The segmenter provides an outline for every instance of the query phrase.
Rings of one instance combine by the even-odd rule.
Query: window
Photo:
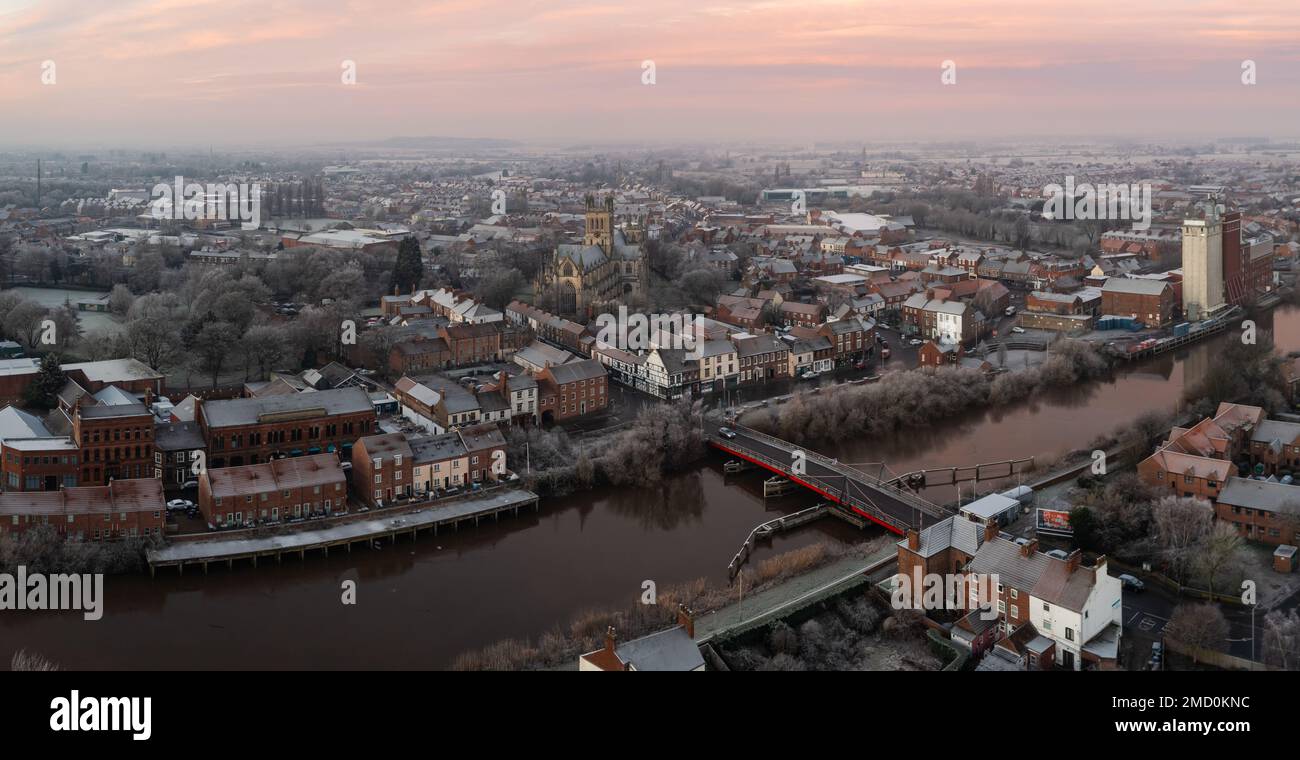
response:
[[[1065,630],[1065,637],[1067,641],[1074,641],[1075,636],[1074,635],[1074,629],[1067,627]]]
[[[1013,600],[1014,599],[1018,598],[1018,590],[1015,588],[1011,588],[1010,591],[1010,596]]]

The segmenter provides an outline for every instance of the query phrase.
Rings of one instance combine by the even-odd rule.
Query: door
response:
[[[1062,657],[1063,667],[1068,670],[1075,670],[1074,652],[1067,650],[1063,650]]]

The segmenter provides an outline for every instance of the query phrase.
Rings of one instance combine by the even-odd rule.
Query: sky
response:
[[[824,141],[981,140],[1023,136],[1165,140],[1225,136],[1300,136],[1300,19],[1295,0],[1089,0],[1083,3],[1007,0],[886,0],[878,3],[837,0],[642,0],[637,2],[486,0],[351,2],[347,0],[0,0],[0,144],[14,146],[246,146],[363,141],[410,135],[502,138],[537,142]],[[1254,61],[1255,85],[1243,84],[1243,61]],[[355,66],[355,83],[343,82],[349,60]],[[943,84],[944,61],[956,81]]]

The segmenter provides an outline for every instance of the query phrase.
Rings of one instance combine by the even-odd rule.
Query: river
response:
[[[802,493],[764,504],[758,472],[726,479],[717,454],[698,469],[668,479],[654,491],[599,490],[543,501],[540,511],[436,537],[426,535],[383,547],[251,566],[214,567],[207,576],[198,571],[106,578],[103,619],[86,622],[79,613],[0,612],[0,664],[22,647],[39,653],[68,669],[231,668],[444,668],[460,653],[505,638],[534,638],[589,608],[622,607],[639,598],[645,579],[662,587],[702,577],[725,581],[727,563],[751,528],[772,516],[813,504],[813,496]],[[1082,447],[1148,409],[1175,407],[1185,383],[1203,376],[1226,341],[1240,338],[1231,330],[1181,351],[1119,369],[1114,379],[1058,390],[1006,408],[976,411],[885,439],[854,441],[820,449],[846,463],[886,462],[895,472],[1059,453]],[[857,541],[865,535],[838,520],[823,520],[759,546],[752,561],[820,540]],[[1300,349],[1300,309],[1285,305],[1261,320],[1260,330],[1273,330],[1280,351]],[[357,580],[356,605],[342,604],[342,582]]]

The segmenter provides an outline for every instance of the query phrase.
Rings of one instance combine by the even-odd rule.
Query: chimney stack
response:
[[[693,613],[688,607],[683,604],[679,604],[678,609],[678,624],[684,627],[689,637],[694,640],[694,628]]]
[[[1038,548],[1038,539],[1033,539],[1020,546],[1020,553],[1022,557],[1030,557]]]
[[[985,542],[990,542],[999,535],[999,531],[997,523],[995,521],[991,521],[985,524],[984,537]]]
[[[617,639],[616,630],[613,626],[608,626],[605,635],[605,651],[611,654],[615,652],[616,643]]]
[[[919,537],[919,532],[914,529],[909,529],[907,532],[907,545],[909,550],[914,551],[919,551],[919,546],[920,542]]]
[[[1067,557],[1068,572],[1072,574],[1080,566],[1082,553],[1080,549],[1076,549]]]

